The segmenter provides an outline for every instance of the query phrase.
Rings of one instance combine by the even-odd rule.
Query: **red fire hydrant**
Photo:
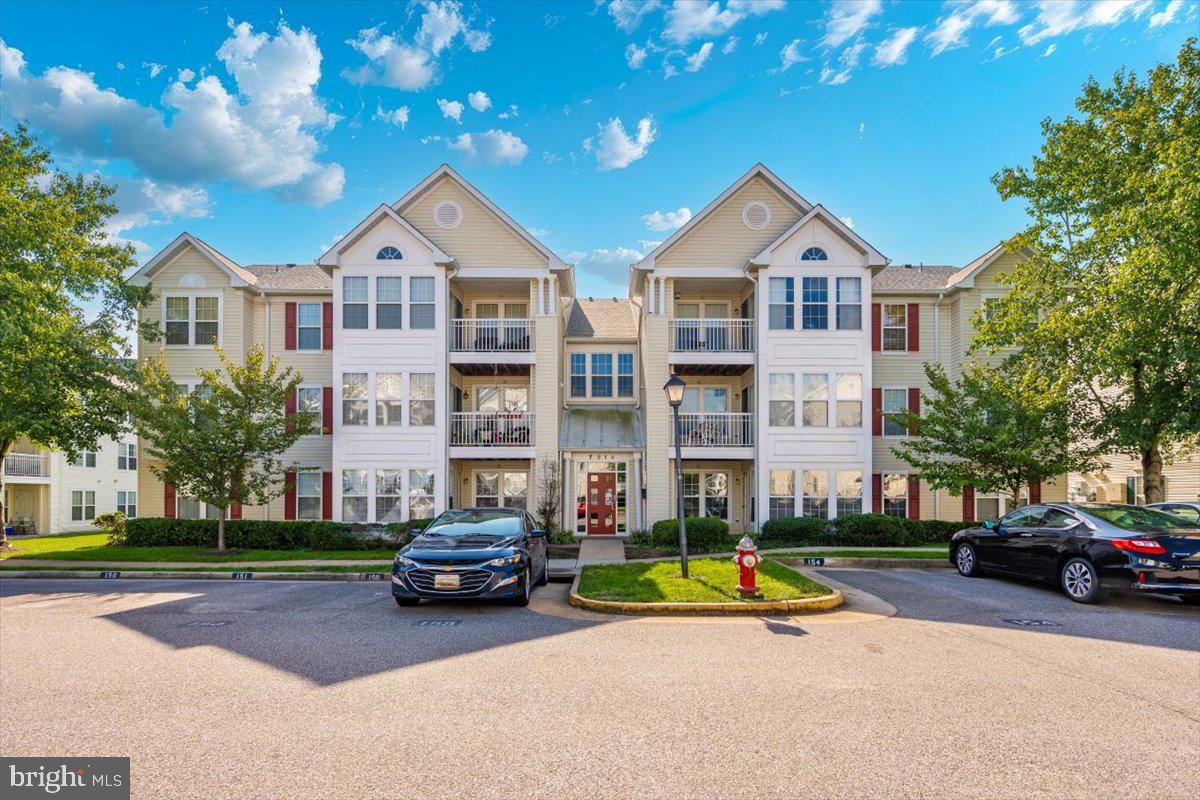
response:
[[[733,561],[739,566],[739,580],[738,589],[739,593],[746,596],[758,594],[759,590],[756,584],[756,575],[757,567],[761,560],[756,551],[757,549],[749,536],[745,534],[737,546],[737,555],[733,557]]]

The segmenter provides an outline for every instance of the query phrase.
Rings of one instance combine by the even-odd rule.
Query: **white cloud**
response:
[[[629,68],[637,70],[641,68],[647,55],[647,50],[639,46],[635,43],[629,43],[625,50],[625,57]]]
[[[133,245],[136,251],[141,252],[150,249],[145,242],[125,237],[125,233],[136,228],[167,224],[177,219],[203,218],[211,215],[212,203],[207,191],[201,186],[195,185],[189,186],[161,184],[149,179],[116,181],[116,190],[111,199],[119,211],[105,223],[105,232],[114,242]]]
[[[555,153],[548,151],[543,151],[542,158],[543,162],[547,164],[553,164],[561,161],[561,156]]]
[[[481,163],[494,166],[506,163],[513,165],[520,164],[528,153],[528,147],[518,136],[510,132],[494,129],[479,133],[463,133],[455,139],[447,141],[447,147],[466,153],[469,161],[473,163]]]
[[[510,119],[519,116],[519,109],[516,103],[509,105],[509,109],[498,114],[499,119]]]
[[[782,9],[785,5],[784,0],[727,0],[723,9],[719,0],[675,0],[665,15],[666,25],[662,36],[678,44],[685,44],[696,37],[721,35],[749,15],[759,16]]]
[[[419,140],[421,144],[426,145],[438,142],[442,140],[442,136],[434,134],[436,135],[430,135],[423,137]]]
[[[1034,22],[1023,26],[1018,32],[1023,44],[1032,45],[1047,39],[1085,28],[1113,26],[1130,19],[1137,19],[1151,7],[1151,0],[1105,0],[1095,3],[1085,3],[1078,0],[1039,0],[1036,5],[1038,12]]]
[[[825,33],[820,43],[827,48],[837,48],[845,42],[859,35],[870,23],[871,19],[882,11],[882,0],[835,0],[825,17]]]
[[[791,66],[809,60],[799,51],[805,41],[798,38],[793,40],[783,47],[780,52],[780,57],[781,63],[777,71],[781,72],[788,70]]]
[[[1041,58],[1046,58],[1052,55],[1056,51],[1058,46],[1057,43],[1051,43],[1042,54]]]
[[[352,83],[379,85],[405,90],[421,90],[438,79],[438,58],[461,37],[468,50],[475,53],[487,49],[491,43],[491,34],[484,29],[472,27],[474,20],[463,16],[461,3],[454,0],[424,0],[419,7],[423,9],[420,26],[412,42],[405,42],[397,34],[381,34],[381,26],[362,29],[354,39],[347,40],[347,44],[366,57],[367,62],[356,68],[343,70],[343,76]]]
[[[461,117],[464,110],[464,106],[460,101],[454,100],[438,99],[437,104],[444,118],[451,119],[461,125]]]
[[[612,0],[608,7],[608,12],[613,19],[618,28],[628,33],[636,29],[647,14],[661,7],[659,0]]]
[[[1009,48],[1002,46],[994,48],[991,58],[985,59],[983,63],[987,63],[991,61],[995,61],[1008,55],[1012,54],[1015,50],[1020,49],[1020,46],[1016,46]]]
[[[596,158],[598,171],[608,171],[625,168],[646,155],[650,145],[657,139],[657,129],[651,116],[647,116],[639,120],[635,137],[629,136],[619,118],[613,117],[607,123],[599,124],[597,135],[584,140],[583,145],[584,150],[593,153]]]
[[[757,46],[762,45],[766,40],[768,36],[768,32],[763,32],[755,35],[754,45]]]
[[[822,84],[840,85],[849,81],[854,70],[857,66],[862,54],[868,46],[866,41],[860,38],[852,45],[843,49],[838,59],[838,67],[834,67],[828,64],[823,65],[819,80]]]
[[[854,221],[852,217],[848,216],[844,216],[839,218],[848,228],[853,229],[854,227]]]
[[[1014,24],[1020,17],[1017,5],[1011,0],[973,0],[969,2],[947,3],[952,12],[943,17],[939,18],[934,29],[924,37],[929,46],[932,55],[936,56],[946,51],[966,46],[967,42],[966,35],[970,28],[981,21],[985,26]]]
[[[490,97],[484,92],[480,90],[468,94],[468,103],[475,111],[480,112],[486,111],[492,104]]]
[[[0,41],[0,95],[12,116],[25,119],[56,138],[61,150],[95,158],[125,159],[154,181],[173,184],[226,181],[241,189],[266,189],[283,200],[320,206],[341,197],[345,174],[340,164],[319,162],[320,143],[315,135],[335,126],[340,117],[326,110],[324,100],[316,94],[322,57],[314,35],[303,27],[298,32],[281,23],[275,35],[254,32],[249,23],[231,24],[232,33],[216,53],[234,82],[232,91],[214,74],[205,75],[192,87],[173,80],[161,97],[163,108],[147,106],[97,85],[92,74],[64,66],[50,67],[39,75],[28,72],[22,53]]]
[[[1183,0],[1170,0],[1166,6],[1160,11],[1153,13],[1149,19],[1149,28],[1157,28],[1167,25],[1174,21],[1179,12],[1183,7]]]
[[[574,263],[578,271],[599,277],[618,286],[624,286],[628,280],[630,264],[640,260],[645,255],[642,251],[632,248],[620,246],[611,248],[598,248],[587,251],[571,251],[566,254],[567,263]]]
[[[148,70],[152,79],[157,77],[165,68],[165,65],[154,62],[143,62],[142,67]]]
[[[919,31],[918,27],[897,28],[892,35],[877,45],[871,62],[876,66],[887,67],[905,64],[907,60],[907,50],[915,39]]]
[[[372,121],[380,121],[392,125],[401,127],[402,129],[406,128],[409,117],[409,108],[407,105],[399,107],[391,111],[385,110],[377,103],[377,107],[376,111],[372,117]]]
[[[117,62],[115,67],[119,70],[123,71],[126,69],[126,65],[122,62]]]
[[[664,231],[677,229],[688,222],[693,217],[690,208],[680,206],[679,210],[663,212],[657,210],[640,217],[648,229],[655,231]]]
[[[685,70],[688,72],[698,72],[704,65],[710,56],[713,46],[713,42],[705,42],[697,52],[687,57]]]
[[[731,36],[726,41],[721,50],[722,53],[727,55],[733,53],[737,48],[739,41],[739,37],[735,36]]]
[[[528,232],[536,238],[541,238],[546,236],[550,233],[548,229],[540,228],[527,228]]]
[[[193,70],[186,68],[182,68],[177,71],[177,78],[180,83],[189,83],[197,76]]]

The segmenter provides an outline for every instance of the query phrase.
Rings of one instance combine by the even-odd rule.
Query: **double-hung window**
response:
[[[425,519],[433,517],[434,505],[434,474],[432,470],[424,469],[409,469],[409,519]]]
[[[862,513],[863,475],[861,471],[840,471],[836,471],[836,491],[837,501],[836,516],[840,517]]]
[[[375,393],[376,415],[376,425],[397,426],[402,425],[402,418],[404,401],[403,394],[403,377],[402,373],[381,372],[376,374],[376,389]]]
[[[620,353],[617,355],[618,361],[618,396],[623,398],[627,397],[631,398],[634,394],[634,357],[632,353]]]
[[[346,522],[366,522],[368,509],[368,471],[364,469],[343,469],[342,474],[342,520]]]
[[[802,282],[802,330],[824,330],[828,328],[828,277],[803,277]]]
[[[882,478],[882,490],[883,496],[882,508],[884,514],[903,518],[907,518],[908,480],[906,474],[884,474]]]
[[[414,426],[432,426],[435,422],[435,375],[431,373],[410,373],[409,401],[409,425]]]
[[[827,518],[828,514],[829,487],[827,470],[804,470],[802,474],[802,516],[808,517]]]
[[[342,401],[343,419],[342,424],[346,426],[366,426],[369,422],[368,373],[344,373],[342,385]]]
[[[881,347],[883,352],[907,352],[907,304],[883,304],[881,309],[882,335]]]
[[[398,522],[402,520],[403,506],[402,471],[398,469],[377,469],[375,473],[376,485],[375,508],[375,522],[384,523]]]
[[[862,279],[857,277],[839,277],[836,281],[836,324],[838,330],[862,330]]]
[[[436,320],[435,297],[435,281],[433,277],[415,276],[410,276],[409,290],[410,304],[410,329],[434,329]]]
[[[368,329],[368,304],[369,278],[365,276],[343,276],[342,281],[342,329]]]
[[[613,358],[611,353],[592,353],[591,358],[591,396],[595,398],[608,398],[613,396]]]
[[[215,296],[167,296],[165,300],[165,344],[170,345],[210,346],[219,340],[219,298]]]
[[[165,341],[167,345],[190,345],[190,297],[165,297]]]
[[[769,474],[769,519],[791,518],[795,516],[795,492],[794,488],[795,472],[791,470],[771,470]]]
[[[856,428],[862,426],[862,376],[858,374],[840,374],[836,375],[837,428]]]
[[[201,346],[211,345],[219,341],[219,303],[217,297],[207,296],[194,298],[195,321],[194,326],[194,344]]]
[[[95,509],[95,491],[91,490],[73,490],[71,493],[71,521],[89,521],[95,518],[96,514]]]
[[[297,350],[322,350],[322,303],[297,303]]]
[[[117,490],[117,512],[121,513],[128,518],[137,518],[137,492],[132,490],[129,491]]]
[[[769,330],[790,330],[794,328],[794,278],[788,277],[773,277],[769,279],[768,294],[768,314]]]
[[[121,470],[137,470],[137,451],[135,443],[126,443],[122,442],[118,444],[118,452],[117,467]]]
[[[683,492],[685,516],[692,517],[711,517],[719,519],[728,519],[729,501],[729,475],[724,472],[684,472],[683,477]]]
[[[587,355],[583,353],[571,353],[570,358],[570,389],[571,397],[577,397],[582,398],[587,396]]]
[[[790,373],[770,373],[769,378],[769,426],[774,427],[790,427],[795,425],[795,406],[794,375]]]
[[[388,276],[377,276],[376,281],[376,304],[375,308],[376,322],[376,329],[402,329],[403,307],[402,301],[403,281],[402,277]]]
[[[701,496],[700,491],[701,473],[692,472],[684,473],[682,477],[684,514],[685,518],[700,516],[700,508]]]
[[[908,431],[903,419],[898,419],[891,415],[902,414],[907,410],[908,389],[904,388],[884,388],[882,392],[883,410],[883,435],[891,437],[906,436]]]
[[[314,470],[307,470],[296,473],[296,519],[315,520],[320,519],[322,515],[322,472]]]
[[[318,386],[302,386],[297,389],[297,413],[308,415],[316,424],[310,430],[310,435],[321,433],[321,427],[323,412],[323,389]]]
[[[802,379],[803,404],[802,415],[804,427],[828,427],[829,390],[828,383],[828,376],[824,374],[803,374]]]
[[[80,451],[72,463],[73,466],[82,467],[96,467],[96,452],[92,451]]]

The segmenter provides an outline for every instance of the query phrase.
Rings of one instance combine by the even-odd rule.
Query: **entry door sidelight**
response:
[[[587,534],[592,535],[614,535],[616,531],[616,474],[610,473],[588,473],[588,505]]]

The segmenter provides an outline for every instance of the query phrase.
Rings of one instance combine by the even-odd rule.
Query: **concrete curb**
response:
[[[928,559],[874,558],[851,558],[823,557],[823,564],[805,564],[805,556],[789,557],[771,556],[772,560],[790,567],[827,568],[825,567],[842,568],[894,569],[938,569],[942,568],[949,569],[953,568],[947,559],[935,558]]]
[[[263,581],[331,581],[354,582],[364,581],[387,582],[390,574],[386,572],[341,573],[323,572],[306,572],[202,571],[129,571],[111,570],[101,571],[79,570],[1,570],[0,579],[8,578],[25,579],[39,578],[62,579],[98,579],[102,580],[135,579]]]
[[[698,603],[668,602],[656,603],[609,601],[597,600],[581,596],[578,591],[581,575],[577,575],[572,584],[568,599],[570,605],[588,610],[605,613],[663,615],[790,615],[823,612],[839,607],[844,603],[844,595],[836,589],[829,595],[803,599],[736,603]]]

